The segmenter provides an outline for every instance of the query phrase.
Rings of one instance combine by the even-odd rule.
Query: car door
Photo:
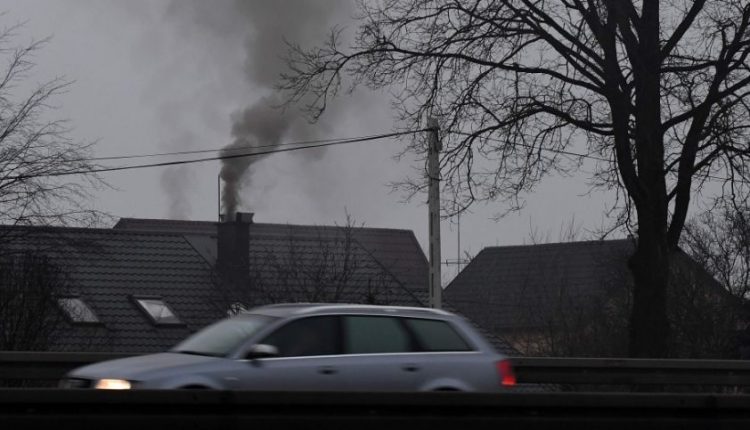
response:
[[[395,317],[360,315],[342,316],[343,324],[344,353],[347,360],[345,366],[350,375],[350,389],[368,391],[412,391],[416,389],[416,374],[421,369],[414,361],[414,342],[399,319]]]
[[[350,376],[349,370],[341,366],[343,359],[341,355],[340,319],[335,316],[317,316],[296,319],[280,327],[259,342],[261,344],[273,345],[278,349],[279,355],[275,357],[247,360],[247,369],[238,378],[237,385],[239,389],[268,390],[307,390],[318,391],[347,390]]]
[[[448,389],[464,391],[495,391],[499,389],[498,380],[494,362],[486,355],[475,350],[453,325],[446,321],[433,319],[411,318],[404,318],[402,321],[416,340],[419,351],[415,356],[413,362],[421,369],[416,375],[417,390],[443,390]]]

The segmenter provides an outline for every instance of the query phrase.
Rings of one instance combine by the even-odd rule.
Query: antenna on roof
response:
[[[221,206],[221,174],[217,174],[217,213],[218,215],[217,220],[218,222],[222,222]]]
[[[461,212],[459,211],[457,215],[457,262],[458,264],[457,269],[457,273],[461,271],[461,237],[460,222]]]

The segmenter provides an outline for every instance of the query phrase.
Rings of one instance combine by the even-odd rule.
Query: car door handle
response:
[[[421,368],[415,364],[407,364],[402,366],[402,370],[409,372],[415,372],[419,370]]]
[[[337,373],[338,372],[337,368],[325,366],[327,367],[322,367],[318,368],[318,373],[325,375],[332,375]]]

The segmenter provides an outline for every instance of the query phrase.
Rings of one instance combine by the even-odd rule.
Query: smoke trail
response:
[[[329,0],[325,1],[295,0],[274,1],[262,0],[223,0],[207,2],[202,0],[173,0],[167,9],[167,15],[171,18],[177,18],[180,24],[187,24],[191,31],[202,30],[222,39],[236,40],[238,34],[244,34],[244,72],[246,80],[261,98],[232,115],[231,143],[222,149],[221,154],[235,153],[237,148],[277,145],[284,138],[299,140],[315,139],[329,127],[323,121],[311,127],[304,118],[292,109],[283,112],[277,108],[282,100],[273,87],[279,77],[286,69],[284,58],[287,48],[286,41],[304,44],[319,44],[327,35],[333,25],[348,21],[353,2],[345,0]],[[224,160],[220,174],[224,182],[222,197],[223,212],[231,217],[242,204],[240,190],[248,184],[250,167],[259,159],[254,157]],[[335,121],[336,114],[333,108],[327,121]],[[320,156],[320,152],[308,152],[306,156]],[[238,46],[226,46],[227,50],[235,50]]]
[[[188,191],[191,187],[195,185],[195,177],[190,169],[184,166],[169,167],[163,171],[161,177],[161,184],[168,197],[168,219],[190,219],[191,206]]]
[[[233,142],[222,149],[221,155],[235,155],[241,153],[253,153],[252,149],[261,146],[265,147],[278,145],[289,127],[291,120],[289,116],[278,110],[273,108],[278,102],[277,96],[270,96],[262,99],[254,105],[234,114],[232,120],[233,124],[232,129]],[[231,219],[241,203],[240,196],[243,175],[253,163],[257,162],[262,157],[241,157],[223,160],[220,174],[224,183],[222,198],[224,213]]]

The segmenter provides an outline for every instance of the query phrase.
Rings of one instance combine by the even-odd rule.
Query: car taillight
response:
[[[500,384],[505,387],[509,387],[515,385],[517,381],[510,360],[501,360],[496,363],[496,367],[500,380]]]

